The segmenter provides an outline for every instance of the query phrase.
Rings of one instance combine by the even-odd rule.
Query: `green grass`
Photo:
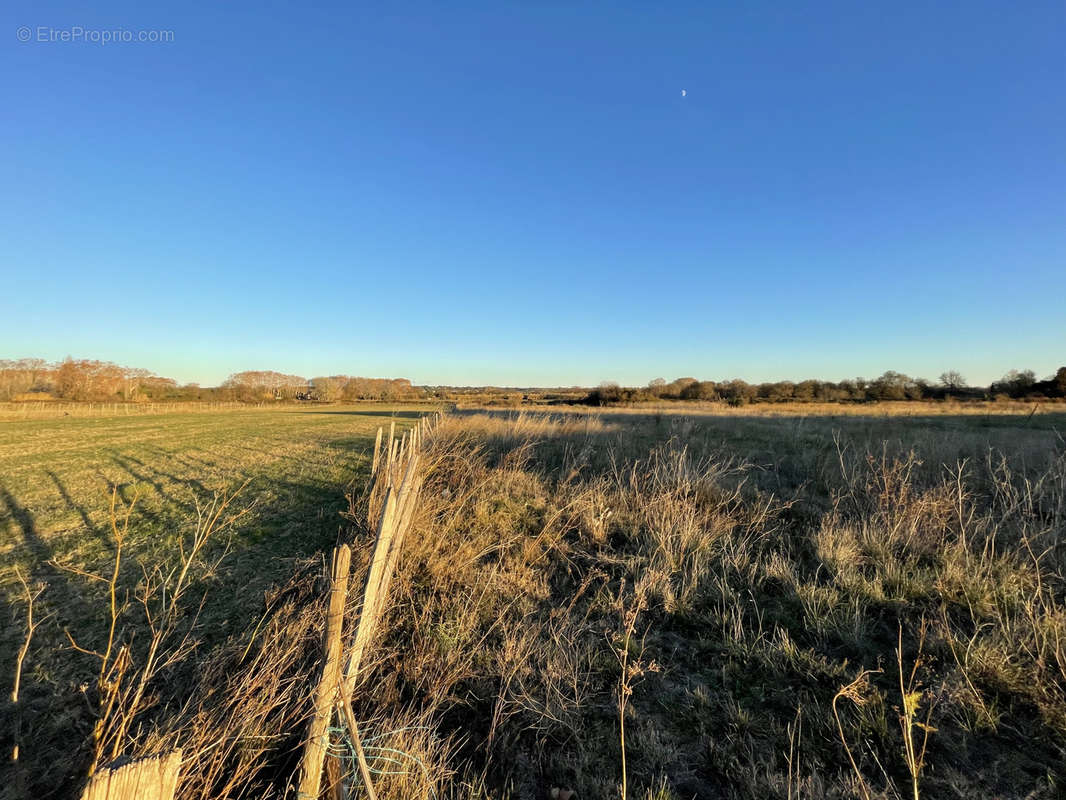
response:
[[[425,453],[426,487],[398,570],[373,669],[358,694],[356,712],[374,731],[429,731],[421,744],[386,738],[388,746],[418,753],[442,792],[464,780],[494,798],[544,796],[551,785],[576,788],[582,797],[617,796],[620,757],[618,645],[624,608],[641,607],[629,653],[641,670],[625,719],[629,797],[858,797],[895,798],[907,793],[894,654],[899,635],[907,666],[920,658],[921,710],[933,708],[932,733],[921,797],[1055,798],[1066,779],[1066,528],[1066,415],[778,416],[566,411],[549,414],[454,414],[436,430]],[[246,508],[223,568],[197,589],[209,589],[198,652],[153,685],[196,701],[140,715],[150,735],[130,735],[129,754],[149,752],[161,742],[269,741],[247,749],[249,762],[264,765],[249,787],[285,786],[301,729],[290,722],[306,696],[320,641],[321,570],[298,568],[329,551],[341,529],[356,540],[356,575],[368,556],[355,525],[341,518],[347,487],[365,481],[375,429],[393,412],[379,408],[294,408],[0,422],[0,586],[16,624],[0,629],[0,684],[8,680],[22,626],[13,565],[47,584],[39,612],[56,615],[41,627],[27,663],[27,740],[44,766],[67,754],[67,782],[30,768],[35,787],[75,786],[90,715],[77,687],[93,678],[93,661],[64,645],[64,626],[97,644],[106,618],[101,586],[53,566],[54,560],[101,572],[111,563],[107,509],[112,486],[128,501],[139,493],[122,586],[137,585],[137,563],[166,563],[194,522],[196,503],[248,482],[235,507]],[[282,709],[249,729],[239,713],[210,716],[234,675],[256,690],[249,704]],[[405,788],[383,782],[382,798],[425,797],[420,771]],[[291,587],[263,618],[264,593],[296,575]],[[839,701],[839,729],[833,699],[862,672],[881,668]],[[214,800],[208,772],[187,777]],[[294,653],[281,670],[269,654],[287,647]],[[855,753],[858,775],[848,761],[841,734]],[[233,709],[245,711],[245,694],[235,692]]]
[[[375,430],[395,417],[398,429],[408,427],[420,411],[367,406],[289,407],[284,408],[108,417],[67,417],[0,422],[0,586],[6,617],[0,628],[0,686],[10,687],[16,650],[22,637],[24,606],[14,570],[46,585],[37,610],[38,616],[53,615],[37,633],[27,663],[32,685],[55,687],[85,679],[80,670],[92,662],[62,646],[66,627],[91,644],[107,620],[100,585],[56,567],[54,561],[97,572],[109,569],[114,555],[107,514],[113,487],[124,504],[137,499],[124,556],[123,588],[132,590],[141,574],[137,564],[166,563],[175,557],[176,539],[194,526],[197,506],[209,502],[215,493],[245,486],[233,507],[251,509],[232,530],[231,551],[214,581],[202,617],[207,643],[243,628],[262,609],[264,592],[290,575],[296,562],[333,546],[341,524],[347,486],[366,479]]]

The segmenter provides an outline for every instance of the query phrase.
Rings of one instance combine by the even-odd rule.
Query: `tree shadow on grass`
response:
[[[169,499],[163,487],[162,479],[171,484],[185,487],[193,491],[205,494],[209,493],[208,489],[199,479],[185,476],[179,476],[161,469],[129,454],[113,455],[114,462],[122,467],[133,477],[151,483],[162,497]],[[144,472],[137,473],[129,464],[134,464]]]
[[[57,568],[54,559],[100,574],[107,572],[113,549],[78,550],[76,533],[65,531],[56,540],[42,530],[31,512],[7,486],[0,484],[0,530],[10,538],[21,536],[19,561],[27,563],[28,578],[47,584],[39,604],[40,614],[56,612],[37,632],[23,672],[23,693],[33,701],[24,724],[33,745],[24,747],[23,762],[33,797],[74,792],[83,774],[80,750],[92,720],[88,703],[79,695],[78,686],[94,682],[95,665],[91,659],[72,650],[63,632],[69,628],[84,648],[99,648],[107,628],[108,612],[104,585]],[[197,653],[160,680],[158,713],[167,713],[168,703],[177,708],[197,675],[197,666],[209,650],[246,629],[262,614],[268,591],[289,578],[298,566],[334,544],[342,524],[341,512],[347,510],[346,487],[298,475],[290,477],[257,473],[253,467],[231,473],[230,489],[249,479],[253,481],[234,502],[234,511],[251,505],[252,509],[231,532],[208,547],[207,560],[230,548],[217,573],[195,583],[189,592],[190,614],[195,614],[201,598]],[[146,641],[144,614],[136,603],[135,592],[144,575],[140,565],[168,567],[178,556],[178,537],[189,534],[196,523],[195,507],[208,505],[215,493],[197,478],[183,479],[138,460],[116,454],[112,460],[138,482],[151,483],[161,500],[150,509],[138,507],[131,518],[130,534],[119,578],[119,593],[133,601],[126,618],[126,634],[134,633],[134,643]],[[6,615],[0,629],[0,684],[9,698],[15,658],[24,628],[25,608],[14,587],[5,587],[0,595]],[[86,533],[110,542],[107,531],[91,522],[97,510],[76,502],[58,475],[49,474],[62,499],[78,513]],[[10,726],[4,725],[0,737],[5,746]],[[6,780],[7,759],[0,768],[0,781]],[[182,487],[189,489],[188,501],[177,490]],[[106,511],[108,500],[101,496],[101,510]],[[89,551],[90,562],[78,561]],[[355,451],[356,440],[344,443]]]
[[[34,617],[38,626],[22,667],[19,703],[23,711],[21,764],[16,765],[6,758],[0,763],[0,786],[12,785],[16,766],[26,771],[31,798],[39,795],[36,774],[49,775],[49,792],[63,787],[65,780],[54,764],[70,763],[77,748],[70,741],[83,741],[86,731],[83,713],[85,707],[71,681],[41,681],[37,674],[51,675],[59,649],[67,647],[62,631],[69,629],[78,630],[79,625],[93,610],[71,579],[71,575],[55,565],[55,549],[41,534],[33,514],[23,506],[5,485],[0,485],[0,526],[3,535],[21,532],[22,558],[16,546],[11,563],[21,563],[20,572],[33,593],[39,583],[45,588],[34,604]],[[26,635],[27,607],[21,584],[12,578],[0,592],[4,622],[0,627],[0,680],[4,701],[1,715],[5,722],[0,728],[0,745],[8,754],[15,743],[12,737],[14,706],[10,703],[17,653]],[[61,736],[55,736],[55,720],[61,718],[67,721]]]

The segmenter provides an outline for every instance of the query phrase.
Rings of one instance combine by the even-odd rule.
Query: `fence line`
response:
[[[323,645],[323,668],[315,693],[315,707],[305,742],[300,771],[298,800],[318,800],[323,768],[327,753],[328,732],[334,711],[346,727],[357,754],[362,783],[370,800],[376,800],[373,786],[363,753],[352,705],[352,700],[361,675],[362,657],[371,644],[383,611],[404,538],[411,524],[422,483],[420,452],[428,436],[443,417],[442,411],[420,418],[414,427],[396,439],[394,420],[390,425],[388,439],[383,441],[384,428],[379,428],[375,441],[368,504],[370,519],[378,519],[374,546],[364,581],[354,635],[347,652],[347,663],[341,672],[344,648],[340,638],[343,625],[344,597],[347,591],[347,544],[335,549],[331,579],[330,600]]]
[[[420,417],[412,427],[397,438],[395,420],[391,421],[387,438],[380,427],[376,437],[367,499],[369,520],[377,520],[373,550],[366,570],[351,638],[345,642],[344,631],[351,557],[349,544],[336,546],[327,578],[329,597],[322,640],[320,666],[307,688],[313,710],[307,724],[300,764],[287,791],[298,785],[297,800],[320,800],[324,770],[328,777],[326,791],[331,798],[355,796],[347,793],[358,777],[369,800],[375,800],[374,788],[351,703],[363,676],[363,656],[373,645],[405,537],[412,524],[424,476],[424,448],[445,414],[438,410]],[[80,800],[173,800],[182,760],[180,748],[127,763],[118,762],[101,768],[87,783]],[[357,767],[348,766],[329,747],[330,734],[344,730],[357,757]]]
[[[147,402],[122,403],[118,402],[86,402],[29,401],[25,402],[0,402],[0,416],[23,418],[32,417],[51,417],[68,416],[77,417],[122,416],[179,413],[192,413],[224,410],[259,409],[279,405],[272,403],[257,403],[253,404],[230,401]]]

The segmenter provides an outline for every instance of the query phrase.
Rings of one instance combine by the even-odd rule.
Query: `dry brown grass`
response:
[[[635,412],[452,415],[435,431],[422,455],[424,483],[377,635],[365,658],[353,699],[380,797],[543,798],[555,788],[587,797],[871,798],[988,796],[1054,798],[1066,779],[1066,459],[1061,416],[774,418],[737,416]],[[181,797],[282,797],[296,769],[320,647],[325,603],[322,559],[310,561],[268,600],[266,614],[200,665],[188,700],[127,737],[138,753],[178,744],[187,755]],[[368,567],[371,530],[381,499],[368,490],[350,497],[355,583]],[[339,732],[335,744],[352,773],[348,740]]]
[[[565,413],[581,415],[629,415],[668,414],[690,416],[761,417],[872,417],[975,416],[1027,416],[1037,414],[1063,414],[1065,409],[1062,400],[1023,401],[1019,400],[995,401],[886,401],[855,403],[782,402],[778,403],[758,403],[736,406],[723,402],[691,401],[666,401],[643,403],[634,406],[601,408],[577,405],[525,406],[523,412],[528,416]],[[492,407],[475,404],[460,404],[463,411],[492,411]]]
[[[919,772],[925,797],[996,792],[1001,796],[1052,797],[1062,777],[1064,686],[1061,537],[1066,499],[1063,442],[1051,428],[928,430],[921,420],[887,438],[860,420],[832,438],[833,422],[795,432],[777,422],[777,463],[763,459],[761,420],[729,441],[700,421],[610,413],[592,416],[474,415],[453,418],[443,430],[417,543],[408,551],[400,584],[410,597],[393,614],[392,652],[379,704],[412,700],[445,730],[467,737],[452,768],[487,783],[495,796],[537,797],[553,786],[576,787],[582,796],[617,796],[622,780],[618,720],[617,597],[623,582],[639,588],[649,605],[632,637],[661,669],[637,684],[624,716],[628,788],[662,796],[855,796],[864,784],[878,798],[911,792]],[[870,680],[859,703],[839,712],[861,779],[851,771],[832,713],[833,697],[857,672],[898,661],[908,666],[906,699],[925,686],[920,719],[885,672]],[[922,752],[924,715],[934,733]],[[810,460],[809,440],[821,441],[818,459]],[[918,744],[908,749],[905,736],[917,730]],[[802,731],[791,723],[802,712]]]

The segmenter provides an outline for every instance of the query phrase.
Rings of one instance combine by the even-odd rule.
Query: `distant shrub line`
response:
[[[1060,367],[1054,375],[1039,381],[1032,370],[1014,370],[987,387],[969,387],[959,373],[944,373],[936,383],[890,371],[873,380],[861,378],[834,382],[810,379],[799,382],[784,381],[753,384],[737,379],[719,382],[680,378],[668,383],[659,378],[645,387],[623,387],[613,383],[602,384],[588,393],[583,403],[598,406],[623,405],[664,400],[725,402],[737,406],[754,403],[797,402],[869,402],[886,401],[1027,399],[1038,400],[1066,398],[1066,367]]]
[[[218,387],[203,387],[194,383],[180,385],[173,379],[159,376],[145,369],[120,366],[112,362],[68,358],[55,364],[36,358],[0,361],[0,401],[22,402],[48,400],[79,402],[227,402],[316,401],[323,402],[439,400],[514,405],[529,403],[581,403],[597,406],[628,405],[664,400],[724,402],[737,407],[754,403],[803,402],[829,403],[936,400],[1066,399],[1066,367],[1060,367],[1055,374],[1039,381],[1032,370],[1013,370],[987,387],[970,387],[958,372],[946,372],[935,382],[890,371],[871,381],[863,378],[834,382],[815,379],[752,384],[739,379],[718,382],[685,377],[669,382],[658,378],[644,387],[625,387],[609,382],[594,388],[523,389],[514,387],[469,387],[417,386],[403,378],[370,378],[346,375],[306,377],[270,371],[245,371],[232,374]]]

